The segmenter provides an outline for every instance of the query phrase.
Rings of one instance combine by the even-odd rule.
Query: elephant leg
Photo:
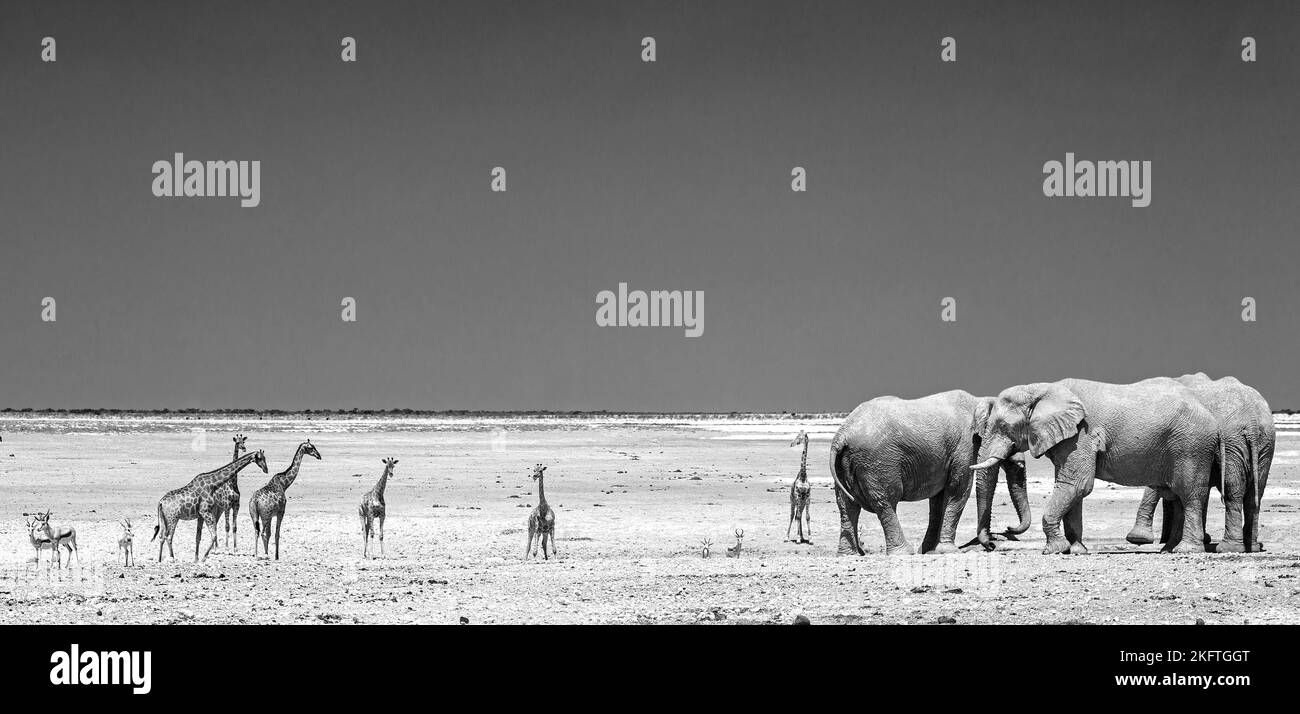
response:
[[[1137,513],[1134,525],[1126,537],[1127,542],[1137,545],[1150,544],[1154,542],[1153,526],[1154,510],[1161,499],[1158,490],[1152,487],[1147,487],[1144,491]]]
[[[1237,467],[1225,469],[1226,476],[1223,480],[1222,491],[1225,510],[1225,524],[1223,537],[1215,552],[1246,552],[1244,509],[1250,506],[1246,503],[1245,474]]]
[[[943,518],[945,499],[942,491],[929,499],[929,512],[928,527],[922,542],[920,552],[924,554],[934,551],[940,540],[940,531]]]
[[[1170,491],[1159,491],[1160,498],[1162,498],[1162,525],[1160,543],[1165,544],[1167,551],[1169,543],[1174,542],[1175,530],[1181,528],[1182,516],[1179,504],[1176,497]],[[1181,539],[1181,530],[1176,536]]]
[[[1167,524],[1162,527],[1162,552],[1172,552],[1173,546],[1182,540],[1184,524],[1184,507],[1180,500],[1172,492],[1163,496],[1165,503],[1163,515]]]
[[[1081,497],[1070,510],[1066,513],[1062,523],[1066,540],[1071,544],[1068,553],[1078,555],[1088,555],[1088,550],[1083,541],[1083,501]]]
[[[886,541],[886,555],[909,555],[914,553],[913,549],[907,541],[897,517],[894,503],[881,503],[876,506],[876,513],[883,529]]]
[[[840,516],[841,531],[837,548],[837,555],[865,555],[858,537],[858,521],[861,510],[859,504],[845,497],[839,488],[835,488],[836,500]]]
[[[1096,467],[1096,452],[1091,442],[1091,435],[1082,432],[1060,442],[1049,451],[1056,471],[1055,483],[1042,519],[1043,531],[1047,542],[1042,553],[1055,554],[1070,552],[1071,540],[1060,533],[1061,522],[1092,490]],[[1077,510],[1078,524],[1076,535],[1081,535],[1082,508]],[[1075,523],[1068,525],[1071,532],[1075,531]]]
[[[1180,537],[1177,541],[1170,544],[1172,553],[1181,553],[1206,552],[1203,540],[1204,530],[1204,522],[1202,518],[1202,505],[1208,497],[1207,489],[1195,484],[1196,466],[1184,465],[1176,469],[1172,487],[1181,502],[1183,519]]]
[[[947,486],[942,494],[943,500],[938,536],[938,542],[934,549],[935,553],[952,553],[958,551],[955,541],[957,527],[969,497],[973,476],[967,470],[950,477]],[[932,504],[932,528],[934,515]]]

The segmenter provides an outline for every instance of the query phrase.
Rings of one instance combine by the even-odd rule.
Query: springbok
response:
[[[61,556],[60,547],[66,548],[69,552],[70,568],[72,555],[76,554],[77,566],[81,565],[75,529],[70,526],[52,527],[50,523],[51,511],[47,510],[44,514],[34,514],[36,519],[33,523],[36,532],[40,534],[51,543],[55,561],[61,570]],[[39,563],[39,547],[38,549],[38,565]]]
[[[133,550],[133,532],[130,520],[127,519],[119,523],[123,526],[123,534],[118,541],[119,550],[124,554],[124,567],[130,567],[134,561]]]
[[[34,519],[28,518],[26,524],[29,536],[29,540],[36,552],[36,561],[38,567],[39,565],[41,550],[52,548],[52,542],[41,533],[38,528],[37,523]],[[53,555],[51,555],[51,564],[53,561]]]
[[[735,534],[737,541],[736,546],[727,548],[726,553],[726,557],[731,558],[740,558],[744,533],[743,529],[736,529]]]
[[[702,548],[702,558],[706,559],[710,557],[710,549],[713,543],[710,539],[706,537],[702,540],[701,544]]]

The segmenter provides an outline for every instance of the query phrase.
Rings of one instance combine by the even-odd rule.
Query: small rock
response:
[[[794,625],[810,625],[811,623],[809,619],[805,615],[801,614],[795,617],[792,623]]]
[[[464,616],[460,616],[459,619],[459,624],[463,625],[467,625],[470,622],[468,617]]]

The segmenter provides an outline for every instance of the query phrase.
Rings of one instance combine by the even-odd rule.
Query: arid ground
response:
[[[1100,482],[1084,507],[1089,556],[1042,556],[1039,517],[1050,486],[1051,467],[1045,458],[1028,462],[1035,526],[1018,542],[1002,543],[995,553],[885,557],[879,523],[868,513],[860,521],[866,557],[836,557],[838,520],[828,469],[828,445],[839,419],[749,418],[715,419],[313,419],[0,417],[0,623],[788,623],[802,613],[814,623],[1300,623],[1300,432],[1283,419],[1261,520],[1266,552],[1246,555],[1172,555],[1124,543],[1141,491]],[[194,564],[194,521],[181,524],[175,542],[176,558],[158,562],[158,542],[150,543],[159,496],[228,461],[235,432],[247,434],[250,449],[265,449],[272,474],[286,467],[299,441],[310,436],[324,460],[307,460],[290,491],[278,561],[252,555],[253,533],[245,506],[238,515],[238,550],[224,550],[224,530],[207,562]],[[21,512],[47,509],[78,532],[82,564],[60,571],[47,570],[48,550],[35,564]],[[801,427],[814,436],[807,460],[813,484],[813,546],[787,543],[788,493],[801,454],[787,445]],[[400,461],[387,489],[386,558],[363,560],[357,506],[390,455]],[[526,518],[537,497],[530,467],[547,463],[546,493],[557,514],[558,560],[525,560]],[[137,566],[125,568],[117,548],[120,518],[135,523]],[[924,533],[927,504],[907,503],[900,516],[914,547]],[[252,466],[239,477],[244,504],[268,477]],[[745,529],[742,558],[724,558],[735,528]],[[959,545],[974,537],[974,499],[963,516]],[[1004,489],[999,490],[995,523],[1015,518]],[[1221,535],[1223,515],[1216,493],[1208,530]],[[713,557],[701,559],[700,541],[713,539]]]

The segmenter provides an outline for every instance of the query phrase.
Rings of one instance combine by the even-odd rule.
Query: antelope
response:
[[[70,526],[64,526],[54,529],[50,524],[51,511],[47,510],[44,514],[35,514],[34,526],[36,531],[40,532],[51,544],[55,561],[61,570],[61,558],[60,547],[66,548],[69,553],[71,568],[71,557],[75,551],[78,566],[81,565],[75,529]],[[39,565],[39,547],[38,550],[38,561]]]
[[[47,549],[52,547],[52,542],[42,534],[38,534],[37,522],[29,517],[26,522],[30,543],[35,548],[37,566],[39,566],[40,554],[43,549]],[[53,560],[54,555],[51,555],[51,563]]]
[[[124,567],[130,567],[134,561],[133,550],[133,530],[129,519],[120,522],[123,528],[123,535],[118,541],[119,550],[124,554]]]
[[[701,544],[702,548],[702,558],[707,559],[710,557],[710,549],[713,543],[711,540],[706,537],[703,539]]]
[[[743,537],[744,533],[743,529],[736,529],[735,534],[737,541],[736,546],[727,548],[726,553],[726,557],[731,558],[739,558],[741,554]]]

